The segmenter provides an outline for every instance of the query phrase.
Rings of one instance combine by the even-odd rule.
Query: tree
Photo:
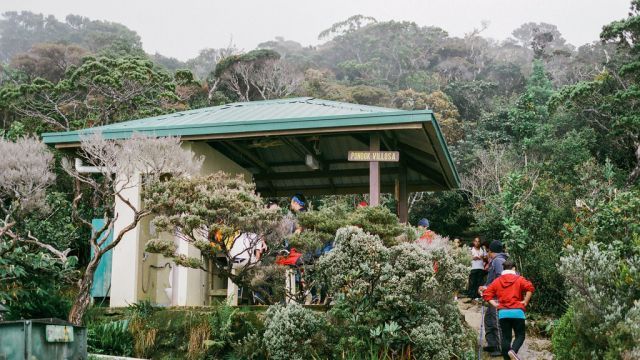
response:
[[[18,54],[12,58],[10,65],[13,68],[23,72],[31,80],[39,77],[55,83],[61,80],[72,66],[76,67],[80,65],[84,56],[89,56],[89,51],[77,45],[67,45],[45,43],[41,44],[35,44],[28,52]]]
[[[144,56],[140,39],[135,32],[120,24],[104,21],[94,20],[76,15],[69,15],[65,18],[65,22],[60,21],[52,15],[37,14],[27,11],[17,12],[12,11],[3,13],[0,22],[0,62],[6,62],[18,54],[26,52],[37,43],[53,43],[74,44],[86,49],[93,53],[114,56],[123,56],[127,55]]]
[[[46,146],[39,141],[31,138],[22,138],[15,143],[0,138],[0,152],[4,155],[0,160],[0,244],[0,256],[11,251],[20,244],[32,244],[49,250],[63,261],[67,260],[68,250],[60,251],[45,243],[39,241],[28,232],[23,234],[14,232],[17,223],[29,213],[43,211],[45,207],[45,192],[48,186],[54,181],[55,177],[52,171],[53,155],[47,151]]]
[[[8,305],[10,318],[54,316],[65,316],[68,309],[66,299],[60,295],[60,288],[67,285],[75,276],[74,267],[78,259],[71,255],[71,244],[75,227],[71,225],[61,225],[54,222],[70,223],[69,213],[61,193],[46,194],[47,188],[51,186],[56,178],[53,172],[54,157],[41,142],[33,138],[21,138],[13,142],[1,138],[0,143],[0,151],[3,155],[0,159],[0,302]]]
[[[263,100],[280,98],[289,96],[298,91],[303,79],[302,74],[285,61],[280,59],[280,55],[272,50],[260,49],[240,55],[233,55],[225,58],[218,63],[214,72],[215,80],[211,88],[210,93],[226,88],[235,97],[240,101]]]
[[[241,175],[233,177],[221,172],[204,177],[178,178],[148,186],[145,192],[145,203],[155,216],[153,222],[158,230],[177,234],[178,238],[197,247],[205,258],[216,258],[221,257],[227,260],[224,264],[217,261],[213,262],[217,270],[235,283],[250,286],[249,276],[265,254],[256,255],[256,251],[261,252],[267,249],[267,245],[277,246],[276,242],[283,240],[279,235],[271,238],[279,214],[274,210],[266,209],[259,195],[255,193],[255,185],[245,181]],[[146,251],[160,253],[175,260],[178,265],[196,268],[202,267],[201,258],[189,258],[177,253],[173,241],[155,237],[146,244]]]
[[[405,110],[409,110],[428,109],[433,111],[436,119],[442,128],[445,136],[449,144],[454,144],[463,139],[464,135],[463,127],[460,119],[460,115],[456,106],[451,101],[449,97],[442,91],[435,91],[429,94],[417,92],[411,89],[406,90],[401,90],[397,92],[394,101],[394,105],[399,108]]]
[[[282,37],[276,37],[275,40],[268,41],[258,44],[258,49],[269,49],[275,51],[280,54],[282,58],[286,60],[301,72],[310,67],[315,63],[313,57],[316,53],[316,48],[311,46],[303,47],[300,43],[291,40],[287,40]]]
[[[358,14],[359,15],[354,15],[343,21],[335,23],[331,27],[327,29],[322,31],[318,36],[319,40],[320,39],[328,38],[332,36],[341,35],[358,30],[364,26],[378,22],[375,18]]]
[[[614,22],[604,27],[601,36],[601,40],[615,42],[624,52],[627,48],[632,57],[629,62],[620,68],[619,72],[620,80],[620,86],[613,95],[617,115],[612,125],[612,129],[616,133],[621,133],[624,138],[623,142],[633,146],[632,148],[635,155],[635,163],[628,177],[628,183],[633,183],[640,179],[640,113],[638,108],[640,104],[637,100],[640,83],[640,1],[635,0],[631,1],[631,11],[627,19]]]
[[[535,55],[539,59],[550,55],[546,52],[548,47],[552,50],[557,50],[565,48],[568,46],[565,39],[563,38],[556,25],[545,23],[538,23],[528,22],[513,31],[512,34],[519,42],[522,47],[531,47]]]
[[[546,72],[543,63],[539,60],[535,60],[533,66],[533,71],[527,82],[527,86],[524,93],[518,99],[516,105],[509,113],[508,120],[503,130],[512,140],[516,145],[524,148],[525,150],[531,140],[535,138],[545,138],[550,130],[547,126],[550,121],[550,116],[547,104],[554,92],[552,88],[551,82]]]
[[[162,114],[180,105],[180,100],[175,93],[175,86],[170,75],[155,69],[151,61],[132,57],[125,57],[116,59],[101,57],[99,58],[88,58],[62,80],[56,83],[40,78],[19,85],[11,84],[0,89],[0,103],[13,112],[21,116],[21,122],[33,132],[69,130],[91,126],[98,126],[133,118]]]
[[[415,70],[428,68],[431,63],[437,60],[437,52],[442,46],[447,34],[444,30],[434,27],[421,27],[412,22],[403,22],[390,21],[386,22],[372,22],[360,27],[359,25],[349,26],[347,31],[340,31],[338,35],[319,48],[320,66],[329,68],[336,72],[337,78],[372,85],[385,85],[394,90],[401,88],[405,78]],[[333,26],[342,30],[343,24],[339,23]],[[351,24],[349,19],[346,24]]]
[[[208,90],[206,87],[206,83],[204,84],[197,81],[194,75],[190,70],[179,69],[174,72],[175,93],[181,103],[185,109],[189,108],[193,109],[208,106]]]
[[[481,118],[484,113],[492,109],[493,105],[492,101],[495,97],[497,86],[495,83],[482,80],[468,82],[454,82],[447,85],[444,90],[447,95],[451,98],[454,105],[459,109],[461,116],[466,122],[477,121]]]
[[[317,97],[323,99],[348,102],[368,105],[381,106],[388,106],[391,98],[391,95],[387,89],[368,85],[362,85],[348,86],[338,82],[330,71],[325,71],[313,69],[308,69],[305,73],[304,88],[307,96]]]
[[[201,80],[212,80],[210,78],[218,63],[223,59],[238,53],[238,49],[231,43],[225,48],[214,49],[212,48],[207,48],[200,50],[199,54],[195,57],[186,61],[185,66],[192,71],[197,79]]]
[[[97,215],[102,217],[104,224],[100,229],[94,229],[89,241],[93,254],[86,267],[78,284],[78,293],[69,315],[69,321],[75,324],[80,324],[83,316],[90,303],[90,292],[95,271],[105,253],[117,246],[126,234],[137,226],[141,219],[150,214],[149,204],[138,204],[127,196],[127,190],[133,186],[150,187],[163,182],[166,176],[178,178],[198,172],[203,160],[194,156],[193,152],[182,149],[180,141],[176,138],[151,138],[137,134],[126,140],[106,140],[97,133],[91,136],[83,138],[81,142],[81,156],[84,161],[95,169],[95,172],[86,173],[76,168],[67,160],[64,165],[65,172],[74,179],[75,195],[73,203],[74,209],[74,219],[88,228],[92,228],[91,219],[84,218],[78,210],[83,197],[92,196]],[[112,243],[104,244],[112,230],[115,219],[126,220],[125,215],[116,213],[116,202],[122,203],[130,212],[129,220],[117,233],[113,233]]]
[[[627,19],[616,21],[604,27],[600,38],[608,45],[615,44],[617,48],[616,54],[611,54],[610,68],[606,68],[593,79],[562,88],[550,101],[551,111],[558,116],[569,114],[574,122],[567,124],[577,129],[590,129],[595,136],[595,142],[599,145],[592,148],[593,155],[603,164],[607,158],[619,169],[627,175],[627,181],[629,185],[637,183],[640,176],[640,111],[637,93],[640,80],[640,49],[638,43],[640,36],[640,29],[637,24],[640,14],[640,2],[633,0],[630,14]]]
[[[186,63],[179,60],[173,57],[167,57],[157,52],[152,55],[149,55],[149,57],[153,62],[161,67],[171,73],[175,73],[178,69],[183,69],[186,67]]]

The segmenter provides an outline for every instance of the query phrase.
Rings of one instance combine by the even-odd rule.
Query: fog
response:
[[[145,50],[150,53],[157,52],[183,60],[193,57],[204,47],[225,47],[231,40],[241,49],[250,50],[260,43],[278,36],[297,41],[305,45],[318,44],[317,34],[332,24],[355,14],[372,16],[379,20],[402,20],[413,21],[421,25],[433,25],[441,27],[453,35],[460,36],[479,27],[483,19],[491,23],[483,35],[498,39],[506,39],[513,30],[523,23],[531,21],[555,24],[567,40],[576,46],[596,40],[603,24],[626,17],[630,0],[421,0],[357,0],[353,1],[329,0],[312,2],[285,0],[257,1],[208,1],[186,0],[179,1],[119,0],[104,1],[82,0],[1,0],[0,12],[25,10],[54,15],[60,19],[71,13],[121,23],[138,32],[142,39]]]

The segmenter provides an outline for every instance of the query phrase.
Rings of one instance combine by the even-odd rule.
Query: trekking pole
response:
[[[478,360],[481,360],[482,356],[482,343],[484,324],[485,311],[484,300],[481,305],[481,318],[480,329],[478,347]]]

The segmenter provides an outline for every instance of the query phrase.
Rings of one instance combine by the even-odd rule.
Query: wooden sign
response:
[[[378,162],[399,162],[399,151],[348,151],[348,161]]]

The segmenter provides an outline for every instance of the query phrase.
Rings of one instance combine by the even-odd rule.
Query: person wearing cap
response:
[[[283,221],[286,225],[287,229],[286,234],[288,235],[301,233],[302,229],[298,222],[297,217],[300,213],[307,211],[307,201],[303,194],[298,193],[291,197],[289,208],[289,212],[283,217]]]
[[[418,242],[423,242],[426,244],[431,244],[436,234],[436,233],[429,229],[430,224],[428,220],[429,219],[423,218],[418,221],[417,225],[419,238],[418,237]]]
[[[497,311],[495,307],[488,307],[487,311],[484,318],[485,338],[487,342],[487,346],[483,348],[485,351],[490,352],[491,356],[502,356],[501,350],[500,337]],[[479,288],[479,292],[481,296],[487,287],[497,278],[502,274],[504,262],[508,259],[508,255],[504,251],[503,244],[498,240],[493,240],[489,245],[488,257],[490,258],[490,264],[485,285]]]
[[[504,269],[499,277],[488,286],[483,293],[483,298],[491,304],[493,308],[497,308],[499,322],[502,338],[502,355],[505,360],[521,360],[517,354],[520,348],[523,344],[526,336],[525,321],[525,310],[535,289],[531,282],[518,274],[513,260],[508,260],[503,263]],[[515,332],[515,338],[512,344],[512,339]]]
[[[298,193],[291,197],[290,208],[294,213],[304,212],[307,208],[307,203],[306,199],[303,194],[299,193]]]

